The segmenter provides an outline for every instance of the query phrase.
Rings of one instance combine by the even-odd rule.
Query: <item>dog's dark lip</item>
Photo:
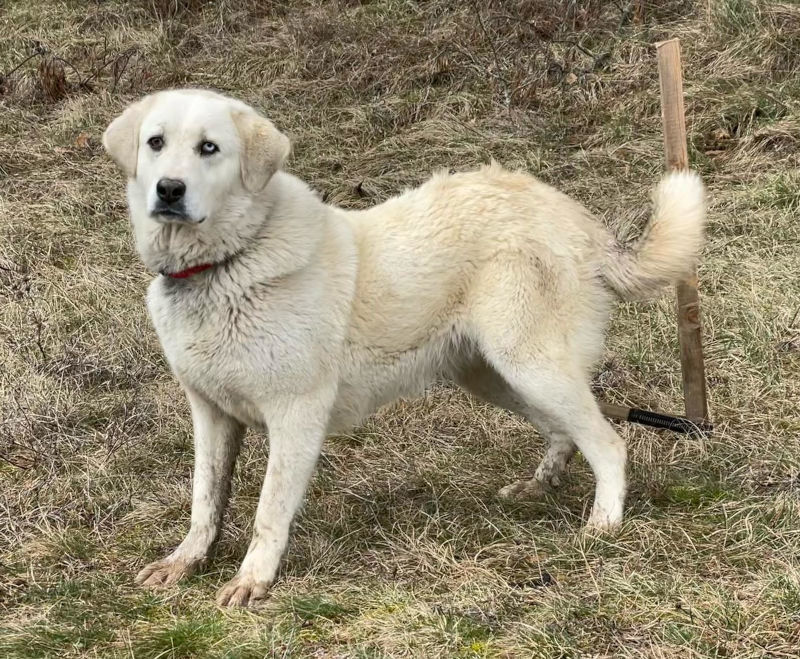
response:
[[[191,223],[199,224],[205,221],[206,217],[203,217],[198,220],[195,220],[184,212],[167,208],[157,208],[150,214],[155,218],[177,218],[188,221]]]

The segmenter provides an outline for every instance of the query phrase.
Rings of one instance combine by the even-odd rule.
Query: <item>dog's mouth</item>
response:
[[[158,204],[151,212],[151,216],[158,221],[163,222],[180,222],[190,224],[200,224],[207,218],[196,219],[189,215],[183,207],[169,206],[162,204]]]

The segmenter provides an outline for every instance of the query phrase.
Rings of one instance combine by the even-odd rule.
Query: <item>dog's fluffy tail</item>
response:
[[[651,297],[667,285],[676,282],[690,273],[696,264],[702,247],[705,221],[705,190],[700,178],[695,172],[681,171],[665,175],[653,194],[654,212],[644,232],[631,249],[623,250],[615,240],[607,251],[604,278],[621,298],[629,300]]]

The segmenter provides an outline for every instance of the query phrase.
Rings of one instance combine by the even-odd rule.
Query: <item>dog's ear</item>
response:
[[[135,178],[138,155],[139,140],[138,138],[140,125],[149,97],[127,107],[121,115],[114,119],[104,132],[102,139],[103,146],[109,155],[129,178]]]
[[[232,114],[241,142],[241,172],[242,180],[246,189],[252,192],[257,192],[263,189],[274,174],[282,165],[290,153],[291,147],[289,139],[275,127],[273,123],[253,112],[243,111],[237,111]]]

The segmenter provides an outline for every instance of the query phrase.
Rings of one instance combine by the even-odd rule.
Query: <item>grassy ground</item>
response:
[[[644,18],[624,1],[465,2],[393,0],[357,3],[162,0],[70,2],[8,1],[0,7],[0,203],[0,657],[232,657],[530,656],[797,657],[800,644],[800,182],[800,7],[740,0],[644,2]],[[267,454],[266,438],[252,432],[237,470],[228,528],[210,570],[167,592],[148,593],[132,586],[134,572],[176,545],[188,527],[192,456],[189,412],[160,354],[141,299],[149,278],[132,251],[120,178],[98,144],[101,131],[125,104],[150,90],[177,85],[211,86],[259,106],[295,139],[290,168],[336,202],[354,208],[374,203],[444,167],[469,168],[493,157],[510,167],[523,167],[580,199],[618,230],[634,235],[648,213],[647,196],[663,165],[654,42],[672,35],[682,38],[691,158],[710,188],[710,231],[701,277],[711,403],[718,431],[706,440],[620,427],[630,446],[630,503],[626,524],[615,538],[590,539],[579,532],[594,485],[586,463],[576,458],[563,490],[544,501],[513,505],[499,501],[494,492],[535,465],[543,447],[528,425],[444,387],[383,412],[351,436],[331,438],[293,537],[284,570],[266,606],[257,612],[217,610],[212,597],[244,554]],[[596,383],[607,399],[675,411],[682,406],[672,297],[619,307]]]

